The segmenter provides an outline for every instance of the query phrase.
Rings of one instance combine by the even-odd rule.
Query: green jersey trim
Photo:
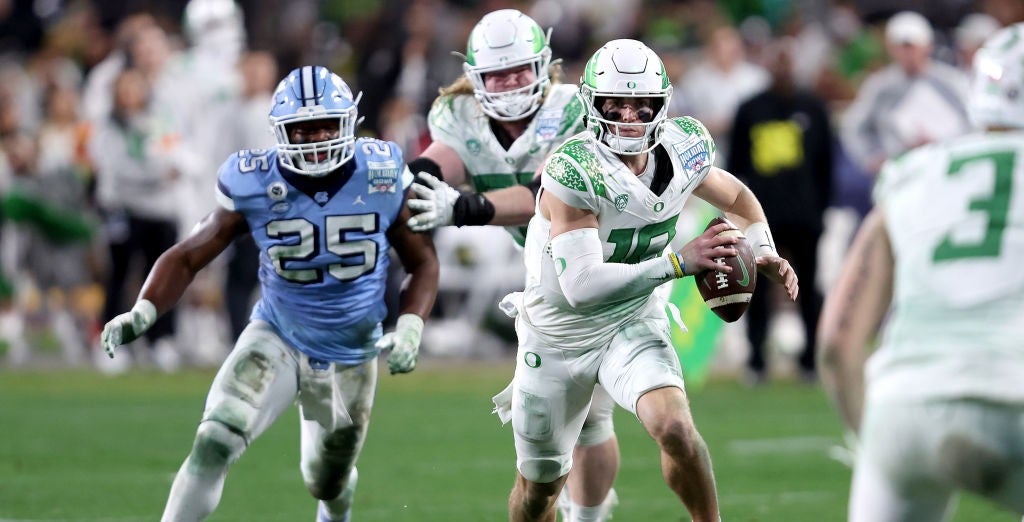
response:
[[[477,192],[484,192],[519,185],[524,185],[530,182],[533,178],[535,172],[518,172],[514,173],[494,173],[474,174],[470,175],[473,186]]]

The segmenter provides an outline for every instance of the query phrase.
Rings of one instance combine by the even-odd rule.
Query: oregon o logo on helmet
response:
[[[539,355],[533,352],[526,352],[524,355],[524,361],[526,365],[532,368],[539,368],[541,365],[541,359]]]
[[[627,88],[633,89],[636,88],[636,82],[632,81],[627,82]]]

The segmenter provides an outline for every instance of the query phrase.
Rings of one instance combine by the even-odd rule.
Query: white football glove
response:
[[[455,202],[460,196],[460,192],[444,182],[425,172],[419,172],[418,176],[423,183],[414,183],[411,188],[419,198],[408,200],[409,208],[418,213],[407,221],[408,228],[417,232],[425,232],[441,226],[448,226],[453,224],[453,215]]]
[[[848,468],[853,469],[856,462],[859,449],[859,436],[854,432],[846,429],[842,444],[833,445],[828,449],[827,453],[830,458],[839,462]]]
[[[155,306],[149,301],[145,299],[140,299],[129,312],[118,315],[106,324],[101,334],[101,342],[104,349],[110,358],[114,358],[114,351],[117,346],[129,343],[135,340],[151,327],[157,321],[157,311]]]
[[[388,360],[389,369],[391,374],[412,372],[416,365],[424,322],[417,314],[403,314],[398,318],[395,331],[386,334],[378,340],[375,346],[381,350],[391,350]]]

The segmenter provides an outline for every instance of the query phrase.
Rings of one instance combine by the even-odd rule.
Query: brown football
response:
[[[733,322],[739,319],[747,309],[756,285],[757,269],[753,250],[741,231],[734,227],[719,234],[737,236],[742,239],[735,245],[738,252],[738,256],[717,258],[715,261],[720,264],[726,264],[734,269],[728,273],[711,270],[705,270],[695,275],[695,282],[704,301],[713,312],[726,322]],[[717,224],[728,221],[721,217],[716,217],[707,226],[705,230]]]

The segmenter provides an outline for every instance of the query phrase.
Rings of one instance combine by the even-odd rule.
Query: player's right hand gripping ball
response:
[[[749,304],[756,285],[757,268],[752,248],[741,231],[733,228],[722,232],[718,235],[733,235],[742,239],[735,245],[738,255],[734,257],[723,257],[715,259],[716,263],[728,265],[734,269],[728,273],[712,270],[705,270],[695,275],[695,282],[701,296],[710,309],[725,322],[734,322],[742,316]],[[722,217],[715,217],[705,229],[726,221]]]

